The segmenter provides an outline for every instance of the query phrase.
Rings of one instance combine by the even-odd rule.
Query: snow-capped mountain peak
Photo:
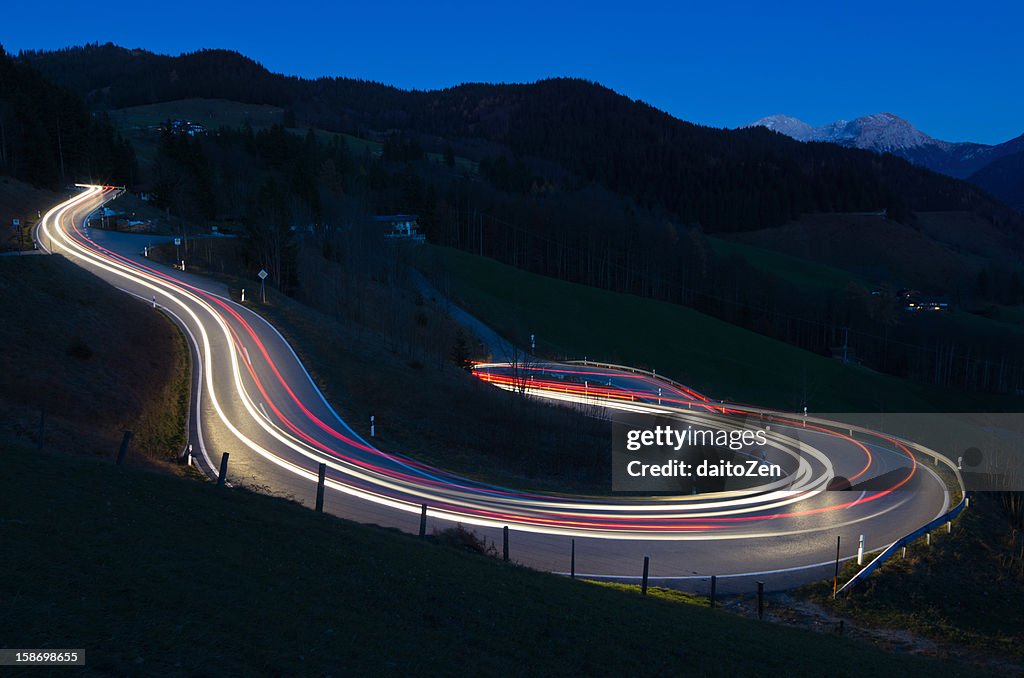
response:
[[[945,143],[934,139],[915,128],[910,122],[891,113],[885,112],[860,117],[852,121],[838,120],[818,127],[814,127],[796,118],[780,114],[763,118],[749,126],[762,126],[801,141],[824,141],[882,152],[889,152],[920,147],[926,145],[941,145]]]
[[[937,145],[942,143],[923,133],[906,120],[891,113],[879,113],[860,117],[845,125],[843,129],[844,135],[851,140],[854,146],[880,152],[889,152],[920,147],[926,145]]]
[[[948,142],[934,138],[920,131],[908,121],[892,113],[883,112],[857,118],[851,121],[841,119],[818,127],[812,126],[794,117],[780,114],[763,118],[745,127],[764,127],[800,141],[830,142],[844,146],[897,155],[911,162],[954,177],[966,178],[998,159],[1024,151],[1024,135],[995,146],[970,142]]]
[[[796,118],[782,114],[777,114],[762,118],[748,127],[761,126],[801,141],[807,141],[812,139],[816,131],[812,126]]]

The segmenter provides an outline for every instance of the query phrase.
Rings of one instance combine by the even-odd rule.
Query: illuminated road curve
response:
[[[854,555],[859,534],[865,534],[868,549],[880,548],[945,511],[950,499],[944,486],[928,466],[917,464],[902,442],[836,428],[818,419],[803,421],[759,411],[739,417],[734,407],[717,405],[689,389],[649,375],[592,365],[479,366],[477,375],[501,387],[527,389],[539,396],[623,410],[654,411],[687,423],[728,422],[730,426],[771,427],[767,460],[783,464],[790,475],[773,485],[714,494],[661,497],[584,497],[539,495],[485,485],[373,447],[333,411],[282,336],[259,316],[229,299],[224,285],[149,262],[142,254],[145,237],[86,230],[86,217],[114,195],[113,188],[85,187],[80,194],[48,211],[35,232],[40,248],[64,256],[121,289],[167,312],[185,331],[193,352],[193,393],[189,437],[202,464],[214,475],[222,452],[231,452],[228,477],[312,504],[318,463],[327,463],[327,511],[354,520],[416,532],[421,504],[428,504],[431,529],[457,523],[468,525],[501,546],[501,526],[509,526],[511,559],[536,568],[565,573],[569,568],[570,539],[575,539],[577,574],[615,578],[636,578],[645,554],[651,556],[651,578],[684,588],[701,589],[712,573],[724,577],[721,590],[749,585],[740,578],[751,574],[777,588],[822,576],[835,554],[835,538],[841,534],[844,558]],[[886,478],[886,486],[862,492],[825,492],[826,485],[837,475],[851,479]]]

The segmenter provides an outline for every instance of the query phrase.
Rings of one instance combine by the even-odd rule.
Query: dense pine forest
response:
[[[106,44],[51,52],[31,52],[21,55],[55,81],[75,90],[94,108],[112,108],[189,98],[216,98],[281,106],[311,126],[381,140],[395,130],[418,137],[423,148],[440,152],[450,142],[459,153],[477,160],[521,162],[534,174],[522,187],[565,179],[594,182],[632,199],[641,207],[662,209],[680,223],[698,224],[708,232],[749,230],[780,225],[800,213],[889,210],[895,219],[909,219],[911,210],[973,209],[1002,221],[1016,218],[973,186],[929,172],[900,159],[826,144],[803,144],[763,129],[721,130],[687,123],[594,83],[571,79],[554,79],[526,85],[467,84],[439,91],[405,91],[377,83],[345,78],[303,79],[273,74],[255,62],[234,52],[210,49],[174,58]]]
[[[77,95],[68,89],[53,85],[33,68],[12,58],[0,47],[0,173],[37,186],[52,188],[77,181],[133,183],[138,175],[133,148],[117,135],[103,114],[91,115]]]

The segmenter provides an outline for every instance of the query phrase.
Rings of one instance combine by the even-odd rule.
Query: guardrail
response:
[[[683,391],[694,395],[699,399],[706,401],[711,401],[705,395],[666,376],[660,375],[655,372],[629,366],[594,361],[583,359],[585,360],[568,360],[564,363],[571,364],[589,366],[611,369],[646,375],[669,384]]]
[[[950,522],[960,514],[968,504],[968,498],[965,494],[958,505],[951,510],[920,528],[901,538],[886,548],[867,565],[857,573],[836,592],[836,597],[849,594],[858,583],[869,576],[894,554],[897,550],[946,523]]]

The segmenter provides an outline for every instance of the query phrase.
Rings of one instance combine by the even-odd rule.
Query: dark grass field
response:
[[[370,415],[376,416],[376,444],[388,451],[400,453],[461,474],[508,487],[586,494],[608,494],[611,480],[611,423],[493,388],[453,365],[445,352],[440,360],[431,360],[388,347],[377,335],[361,331],[295,301],[275,295],[269,305],[256,308],[275,324],[292,343],[326,395],[348,421],[368,424]],[[438,323],[446,321],[436,308],[429,311],[430,322]]]
[[[88,675],[724,675],[970,675],[969,670],[925,659],[888,654],[860,642],[743,619],[724,611],[663,600],[532,571],[414,537],[318,515],[287,501],[81,457],[6,446],[0,456],[0,581],[0,644],[4,647],[85,647]]]
[[[167,412],[180,400],[184,363],[168,368],[180,337],[164,318],[55,256],[0,259],[0,293],[5,302],[0,338],[9,348],[3,364],[4,440],[0,457],[0,596],[0,646],[86,647],[89,673],[120,675],[430,673],[611,674],[719,674],[856,675],[900,672],[911,676],[938,670],[935,662],[883,653],[864,643],[757,623],[707,608],[702,601],[662,591],[645,601],[631,591],[567,581],[399,534],[315,515],[287,501],[190,482],[140,468],[110,465],[123,426],[135,425],[139,450],[177,449],[165,442],[150,449],[140,441],[182,430]],[[353,364],[393,357],[385,378],[407,371],[408,384],[438,385],[405,357],[369,338],[346,335],[342,326],[284,299],[262,310],[292,314],[291,327],[316,337],[317,361],[344,354]],[[353,378],[342,360],[332,383],[350,398],[373,391],[349,388]],[[35,450],[35,407],[48,407],[46,449]],[[427,409],[404,435],[416,436],[437,413]],[[430,408],[460,407],[460,403],[427,397]],[[154,434],[144,434],[143,421],[163,422]],[[370,406],[401,400],[383,392]],[[454,379],[469,379],[458,369],[438,369]],[[101,462],[68,450],[105,456]],[[943,667],[952,676],[969,670]],[[520,421],[533,421],[531,413],[519,413]]]
[[[123,430],[134,430],[133,456],[155,462],[172,458],[184,444],[184,416],[188,399],[188,352],[181,333],[161,314],[122,293],[59,256],[0,257],[0,387],[0,435],[37,446],[40,418],[44,411],[44,445],[51,448],[112,457],[118,450]]]
[[[456,327],[441,307],[405,288],[393,294],[370,283],[361,291],[367,306],[386,305],[412,329],[410,333],[399,336],[319,310],[267,287],[267,304],[256,302],[255,284],[219,274],[219,270],[237,269],[237,241],[212,241],[210,261],[204,260],[204,245],[197,245],[190,259],[192,271],[215,273],[234,287],[249,286],[246,304],[268,319],[286,336],[332,405],[357,430],[367,435],[370,415],[376,417],[376,445],[385,451],[406,455],[465,476],[512,488],[582,494],[609,494],[611,482],[611,422],[495,389],[456,366],[451,358]],[[152,257],[173,260],[173,248],[151,250]],[[482,357],[484,353],[469,342],[472,357]]]
[[[38,220],[39,215],[61,200],[60,196],[54,192],[36,188],[8,177],[0,177],[0,252],[32,249],[31,228]],[[12,227],[12,221],[15,217],[21,221],[21,230]]]
[[[795,411],[806,401],[812,412],[865,412],[998,411],[1021,406],[1020,399],[973,394],[922,385],[821,356],[757,334],[681,306],[592,288],[530,273],[449,248],[425,246],[419,265],[469,310],[505,336],[526,345],[532,332],[536,334],[538,348],[552,357],[587,358],[650,368],[714,397]]]
[[[953,523],[952,534],[940,529],[933,533],[931,545],[923,538],[908,546],[906,559],[898,554],[845,599],[831,600],[831,582],[825,582],[805,588],[802,593],[834,613],[871,626],[907,630],[922,636],[1021,663],[1024,659],[1024,573],[1021,563],[1022,551],[1020,534],[1012,529],[995,496],[990,494],[975,494],[970,507]],[[850,578],[857,568],[852,564],[845,567],[840,581]]]
[[[1000,239],[992,226],[968,213],[925,213],[918,217],[920,223],[914,227],[888,220],[880,216],[851,214],[818,214],[806,215],[781,227],[735,235],[730,239],[758,248],[817,262],[821,265],[846,270],[874,286],[887,283],[895,287],[914,287],[930,293],[971,285],[984,257],[1005,258],[1005,235]],[[972,238],[963,238],[964,233],[970,233]],[[1004,251],[1000,252],[997,243],[1001,244]]]

